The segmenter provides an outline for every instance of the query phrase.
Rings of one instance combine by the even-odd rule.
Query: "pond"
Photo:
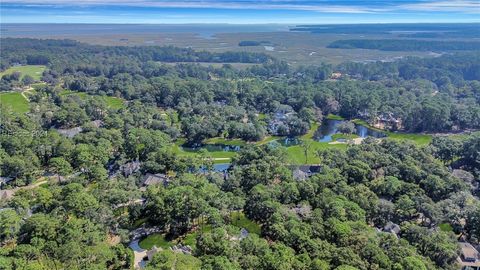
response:
[[[232,164],[230,163],[217,163],[213,165],[213,172],[226,172],[230,166]],[[201,169],[200,167],[200,172],[205,172],[207,171],[206,168],[202,167]]]
[[[337,133],[338,133],[337,126],[344,121],[338,120],[333,120],[327,119],[329,120],[324,121],[317,131],[316,131],[314,135],[314,139],[320,142],[329,142],[333,141],[332,136]],[[356,129],[355,134],[362,138],[369,137],[367,136],[378,138],[386,137],[386,134],[384,133],[359,124],[355,124]]]

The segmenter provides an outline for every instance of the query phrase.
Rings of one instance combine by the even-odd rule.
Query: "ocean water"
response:
[[[50,37],[54,36],[58,37],[76,35],[99,35],[132,34],[178,33],[191,33],[203,38],[208,39],[214,38],[214,34],[225,33],[241,33],[264,32],[270,32],[289,31],[289,26],[276,24],[246,25],[222,24],[0,24],[1,37]]]

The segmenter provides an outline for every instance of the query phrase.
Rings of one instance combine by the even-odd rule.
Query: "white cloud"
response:
[[[464,0],[452,0],[448,1],[439,1],[425,2],[409,4],[400,5],[399,8],[406,10],[422,11],[453,12],[480,13],[480,1],[476,0],[472,1]]]
[[[293,0],[265,0],[261,1],[247,0],[241,0],[237,1],[233,0],[222,1],[206,0],[181,0],[177,1],[161,0],[85,0],[73,2],[66,0],[6,0],[5,3],[31,5],[57,5],[80,6],[111,5],[146,7],[171,8],[208,8],[231,9],[293,10],[304,11],[309,11],[325,13],[374,13],[391,12],[408,11],[431,12],[436,11],[445,12],[480,13],[480,0],[452,0],[448,1],[442,0],[427,0],[415,3],[401,4],[401,1],[385,1],[385,5],[379,5],[377,1],[373,1],[378,6],[374,6],[367,1],[351,1],[352,4],[338,5],[335,1],[331,0],[303,1]]]

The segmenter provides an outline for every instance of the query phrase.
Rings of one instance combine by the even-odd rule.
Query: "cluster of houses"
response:
[[[475,247],[471,244],[467,242],[459,242],[460,251],[460,255],[458,256],[457,261],[460,266],[460,270],[480,270],[480,254]],[[401,227],[399,225],[392,222],[388,222],[383,228],[376,228],[377,232],[389,233],[398,239],[401,231]]]
[[[269,133],[276,135],[279,134],[285,134],[289,133],[289,128],[287,122],[288,119],[292,116],[296,115],[296,114],[293,110],[293,109],[287,107],[285,108],[279,109],[274,113],[272,118],[269,122],[268,125],[268,129]]]
[[[402,121],[402,119],[396,116],[391,112],[386,113],[382,113],[378,115],[372,117],[372,115],[367,111],[369,110],[365,110],[360,112],[359,111],[359,116],[364,119],[372,119],[371,124],[374,128],[382,129],[399,130],[403,128]]]

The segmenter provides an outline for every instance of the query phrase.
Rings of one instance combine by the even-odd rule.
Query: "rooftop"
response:
[[[163,174],[151,174],[149,173],[145,175],[142,182],[143,182],[143,185],[148,186],[152,185],[159,184],[167,185],[170,180],[169,177]]]

